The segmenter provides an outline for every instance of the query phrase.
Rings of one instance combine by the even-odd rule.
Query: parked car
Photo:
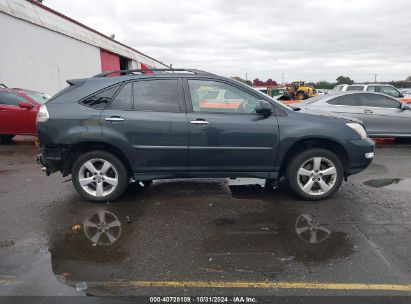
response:
[[[393,97],[399,99],[399,100],[404,102],[409,103],[411,102],[411,98],[405,97],[403,93],[392,85],[384,84],[356,84],[350,85],[345,84],[341,85],[337,85],[332,91],[333,93],[337,92],[354,91],[360,91],[373,92],[385,94]]]
[[[218,108],[221,112],[225,109],[228,111],[233,111],[231,110],[236,109],[246,100],[242,99],[238,99],[237,96],[233,96],[230,91],[222,90],[206,90],[207,88],[203,91],[204,95],[200,90],[200,96],[205,95],[200,99],[198,105],[196,102],[192,107],[200,109],[203,111],[214,111]]]
[[[328,94],[328,90],[324,89],[316,89],[317,95],[327,95]]]
[[[11,140],[16,134],[27,135],[36,135],[36,127],[35,129],[37,112],[41,105],[48,101],[49,96],[43,93],[22,89],[3,87],[5,88],[0,88],[0,136],[2,140]]]
[[[368,138],[359,120],[297,112],[248,86],[227,78],[196,70],[152,70],[153,74],[144,74],[144,70],[130,70],[117,77],[105,77],[115,72],[105,72],[88,79],[68,81],[70,86],[50,99],[38,112],[37,127],[41,152],[38,159],[47,175],[60,170],[64,176],[71,174],[74,187],[84,198],[94,201],[110,201],[119,197],[129,184],[130,179],[138,182],[169,178],[222,177],[250,177],[267,179],[267,186],[279,181],[285,181],[295,193],[306,200],[320,200],[328,197],[337,191],[345,177],[360,172],[370,164],[374,155],[374,142]],[[244,100],[238,108],[206,111],[195,105],[207,92],[220,90],[228,92],[233,99]]]
[[[372,137],[411,137],[411,114],[410,107],[406,104],[384,94],[367,92],[340,92],[342,93],[330,94],[326,96],[311,98],[295,106],[304,109],[328,112],[341,114],[356,118],[362,121],[366,128],[368,135]]]

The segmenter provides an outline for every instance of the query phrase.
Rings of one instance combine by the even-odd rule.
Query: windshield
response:
[[[43,93],[33,92],[25,92],[25,95],[32,99],[37,103],[41,105],[45,104],[48,100],[51,97],[48,95]]]

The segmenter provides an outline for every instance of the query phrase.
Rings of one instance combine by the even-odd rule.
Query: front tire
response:
[[[307,97],[305,93],[303,92],[298,92],[296,95],[296,100],[305,100]]]
[[[72,174],[72,181],[75,188],[82,197],[90,201],[112,201],[118,198],[125,190],[129,182],[129,175],[123,163],[118,157],[111,153],[99,150],[95,150],[86,153],[78,158],[73,165]]]
[[[300,197],[306,200],[322,200],[327,198],[334,194],[340,187],[343,180],[344,170],[340,159],[335,154],[328,150],[316,148],[299,153],[290,160],[287,170],[287,177],[290,188]]]

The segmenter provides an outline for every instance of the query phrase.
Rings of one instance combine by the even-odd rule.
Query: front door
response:
[[[123,150],[129,151],[129,155],[133,160],[137,172],[179,172],[187,170],[188,139],[187,120],[183,101],[180,97],[180,79],[146,79],[124,84],[107,109],[101,112],[101,122],[104,135],[112,143],[119,147],[124,146]]]
[[[266,117],[261,116],[255,113],[255,106],[259,98],[251,93],[230,83],[222,81],[192,79],[186,81],[185,86],[187,106],[187,116],[189,132],[189,170],[193,172],[272,172],[278,148],[279,135],[277,119],[274,115]]]

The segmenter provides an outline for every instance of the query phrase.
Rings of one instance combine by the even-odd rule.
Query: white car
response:
[[[391,85],[385,84],[351,84],[353,85],[341,84],[343,85],[338,85],[331,91],[334,92],[355,91],[363,91],[380,93],[385,94],[391,96],[395,98],[400,98],[404,97],[404,96],[401,91]]]

